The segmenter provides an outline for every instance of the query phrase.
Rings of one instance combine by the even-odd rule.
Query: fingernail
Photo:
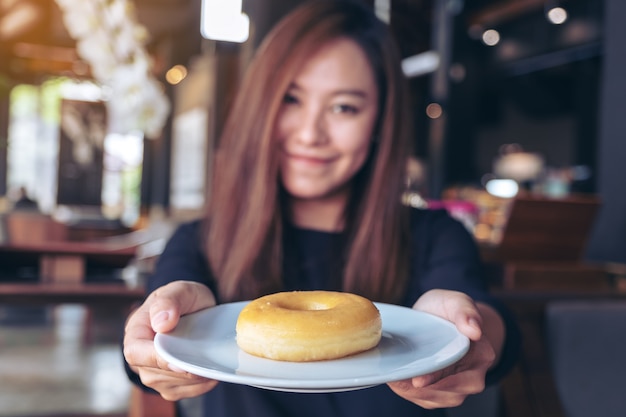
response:
[[[403,391],[407,391],[411,389],[412,389],[412,381],[410,379],[406,380],[394,381],[389,384],[392,384],[396,390]]]
[[[480,329],[480,325],[478,321],[474,318],[470,318],[468,321],[469,325],[478,329]]]
[[[162,311],[158,313],[152,318],[152,323],[153,325],[157,325],[165,322],[169,320],[170,316],[169,312],[167,311]]]
[[[433,379],[431,375],[424,375],[422,376],[413,378],[411,381],[412,386],[415,388],[423,388],[431,384]]]

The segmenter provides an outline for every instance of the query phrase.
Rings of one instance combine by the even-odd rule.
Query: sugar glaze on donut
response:
[[[244,351],[256,356],[282,361],[303,362],[336,359],[368,350],[376,346],[381,339],[382,325],[379,311],[372,302],[365,298],[354,294],[328,291],[295,291],[271,294],[252,301],[243,308],[239,315],[236,326],[236,338],[238,346]]]

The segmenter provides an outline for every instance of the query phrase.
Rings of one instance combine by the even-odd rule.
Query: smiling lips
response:
[[[318,166],[327,164],[335,160],[336,158],[332,156],[322,156],[312,155],[296,154],[285,152],[284,154],[287,160],[293,161],[295,163],[311,166]]]

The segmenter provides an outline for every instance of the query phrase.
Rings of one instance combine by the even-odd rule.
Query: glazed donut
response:
[[[256,356],[281,361],[304,362],[335,359],[365,351],[375,347],[381,339],[382,325],[379,311],[372,302],[365,298],[354,294],[328,291],[296,291],[271,294],[252,301],[243,308],[238,317],[236,328],[236,342],[243,351]]]

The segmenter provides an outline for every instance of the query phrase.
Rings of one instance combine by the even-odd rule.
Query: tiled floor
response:
[[[127,410],[130,392],[130,385],[124,373],[120,349],[118,343],[120,318],[101,322],[95,314],[89,315],[84,307],[73,305],[66,305],[46,309],[46,318],[35,323],[0,323],[0,417],[5,417],[95,414],[123,414]],[[86,341],[85,328],[87,316],[94,332],[88,336],[92,341]],[[18,310],[14,315],[21,316]]]

